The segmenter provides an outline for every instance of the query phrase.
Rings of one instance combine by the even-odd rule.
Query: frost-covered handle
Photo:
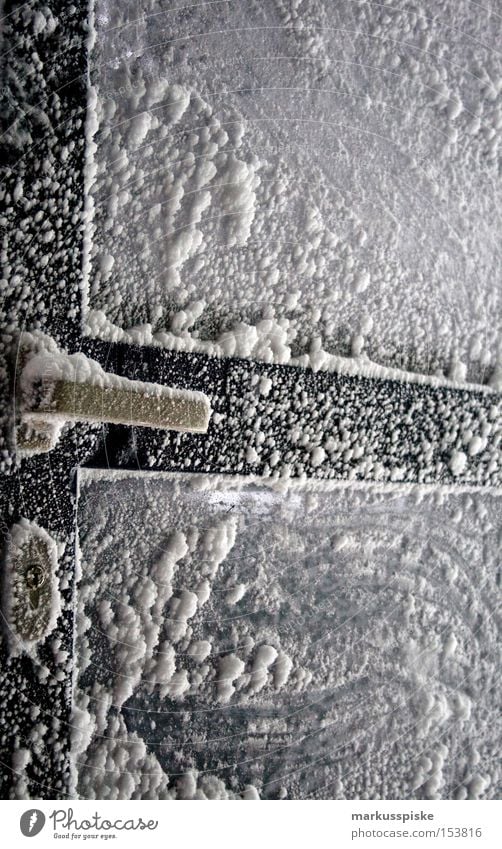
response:
[[[63,354],[54,344],[48,345],[46,337],[41,350],[38,337],[33,349],[28,349],[20,378],[20,425],[17,430],[17,447],[25,452],[36,453],[49,450],[54,447],[62,427],[66,422],[82,421],[110,423],[191,432],[206,432],[211,414],[210,399],[203,393],[133,380],[103,371],[99,364],[80,353],[71,355]]]

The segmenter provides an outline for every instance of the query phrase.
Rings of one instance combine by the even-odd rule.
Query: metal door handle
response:
[[[133,380],[103,371],[99,364],[80,353],[68,355],[58,350],[54,343],[46,337],[32,335],[23,348],[21,370],[19,381],[20,393],[19,423],[16,433],[17,449],[29,453],[38,453],[50,450],[56,443],[62,427],[65,423],[79,421],[98,422],[202,433],[206,432],[211,414],[210,400],[204,393]]]

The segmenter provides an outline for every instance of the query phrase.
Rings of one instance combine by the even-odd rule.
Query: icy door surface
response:
[[[499,191],[497,186],[500,110],[496,97],[502,71],[499,51],[500,16],[468,1],[391,4],[361,3],[351,0],[235,0],[204,3],[142,2],[97,0],[91,70],[90,130],[95,130],[91,193],[94,226],[88,283],[87,323],[94,334],[115,338],[125,328],[147,324],[142,340],[172,346],[215,345],[230,353],[284,361],[317,345],[337,354],[366,353],[377,362],[432,373],[438,368],[479,381],[489,377],[497,358],[497,329],[500,322]]]
[[[501,779],[495,744],[500,735],[497,632],[498,542],[501,526],[500,500],[484,495],[407,495],[340,489],[294,487],[284,494],[265,486],[206,476],[148,475],[86,471],[81,477],[78,514],[81,574],[78,592],[74,759],[80,796],[136,798],[246,797],[277,798],[460,798],[497,795]]]

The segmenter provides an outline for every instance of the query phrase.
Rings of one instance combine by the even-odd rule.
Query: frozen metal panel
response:
[[[500,730],[497,638],[501,627],[496,600],[499,577],[495,551],[501,524],[500,500],[483,495],[433,495],[340,490],[317,484],[278,491],[257,482],[207,476],[138,475],[90,471],[81,475],[78,515],[81,554],[76,653],[79,670],[75,694],[81,746],[74,751],[82,797],[118,794],[130,798],[230,797],[256,793],[265,798],[462,798],[494,793],[500,778],[495,749]]]

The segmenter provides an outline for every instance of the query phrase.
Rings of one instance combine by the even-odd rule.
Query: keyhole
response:
[[[30,606],[34,611],[38,608],[40,601],[40,591],[45,582],[46,578],[45,572],[42,566],[36,562],[32,562],[27,567],[25,573],[25,582],[28,590]]]

